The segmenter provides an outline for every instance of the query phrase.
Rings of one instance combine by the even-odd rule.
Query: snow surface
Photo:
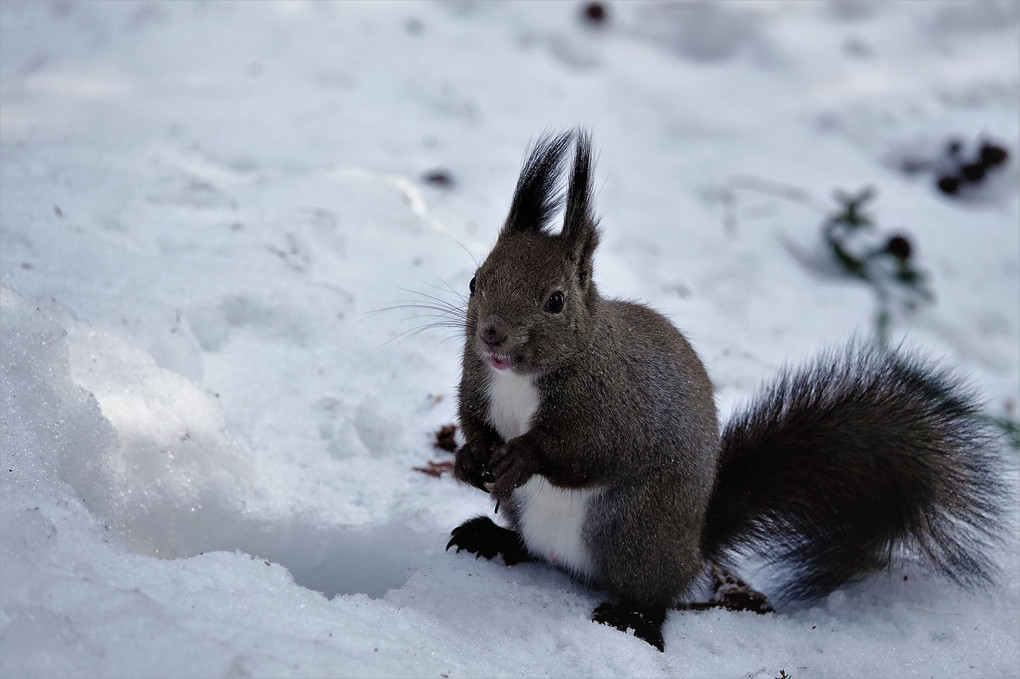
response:
[[[828,677],[1017,677],[1020,664],[1020,573],[1015,523],[1000,554],[1001,581],[986,592],[966,593],[907,564],[810,605],[786,606],[773,616],[726,612],[672,613],[665,626],[666,652],[588,620],[600,596],[543,565],[505,566],[443,551],[451,527],[492,507],[476,490],[412,470],[445,454],[431,448],[435,430],[454,419],[459,347],[456,329],[414,332],[430,321],[410,309],[379,312],[425,292],[455,305],[504,216],[525,148],[541,131],[582,124],[593,130],[600,149],[599,204],[605,230],[596,276],[604,293],[648,301],[687,331],[712,373],[724,415],[780,366],[871,331],[876,299],[867,287],[804,267],[792,253],[816,252],[821,221],[836,208],[832,191],[877,187],[870,211],[884,230],[909,233],[938,301],[914,314],[898,314],[892,333],[970,376],[994,414],[1016,417],[1020,386],[1020,4],[1013,2],[770,2],[699,4],[614,3],[602,26],[585,25],[578,3],[81,2],[1,0],[0,10],[0,230],[2,437],[0,493],[0,677],[569,676]],[[939,194],[930,173],[905,173],[904,160],[937,156],[953,136],[975,145],[985,134],[1003,143],[1012,154],[1005,170],[960,200]],[[436,169],[453,178],[448,188],[423,179]],[[767,591],[768,569],[752,576]],[[1014,484],[1017,454],[1007,452]]]

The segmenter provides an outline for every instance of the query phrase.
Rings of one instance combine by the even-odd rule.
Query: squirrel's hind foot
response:
[[[717,608],[723,608],[734,611],[748,611],[760,614],[773,613],[774,609],[766,595],[756,590],[738,576],[727,569],[717,564],[713,564],[710,573],[712,581],[713,594],[708,602],[684,603],[676,605],[677,610],[707,610]]]
[[[660,651],[664,652],[664,641],[662,633],[662,627],[666,614],[665,608],[632,604],[603,602],[595,610],[592,617],[593,622],[608,625],[624,632],[633,629],[635,637],[642,639]]]
[[[744,610],[762,614],[775,612],[766,595],[756,590],[748,583],[735,574],[718,564],[712,564],[711,575],[713,583],[713,595],[710,601],[729,610]]]

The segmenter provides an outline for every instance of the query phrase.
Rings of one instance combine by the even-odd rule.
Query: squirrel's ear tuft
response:
[[[565,153],[573,135],[569,131],[555,136],[545,134],[535,142],[523,166],[517,185],[509,213],[503,228],[505,232],[539,232],[543,230],[552,216],[560,207],[563,198],[556,190],[556,185],[560,175]]]
[[[584,130],[578,130],[576,134],[576,142],[573,167],[567,191],[567,198],[562,235],[578,268],[578,276],[583,287],[587,287],[592,275],[592,259],[599,240],[598,220],[594,213],[593,198],[593,167],[594,163],[591,134]]]

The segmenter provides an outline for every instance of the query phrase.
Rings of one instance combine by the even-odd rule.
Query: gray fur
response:
[[[626,598],[667,606],[704,570],[699,545],[719,450],[719,435],[712,386],[703,366],[684,336],[666,318],[644,306],[601,298],[592,279],[592,259],[599,233],[589,202],[591,150],[587,136],[578,136],[563,233],[554,235],[541,227],[509,219],[492,251],[476,274],[475,289],[468,306],[460,397],[460,424],[478,462],[488,465],[487,452],[504,444],[487,419],[487,386],[492,368],[485,364],[486,345],[478,333],[495,326],[506,339],[499,348],[513,357],[513,371],[534,376],[541,402],[527,433],[515,440],[533,457],[533,471],[562,489],[606,486],[583,531],[599,570],[598,583]],[[543,304],[555,290],[565,295],[561,314],[543,312]],[[557,139],[539,142],[536,153],[555,155],[564,151]],[[513,501],[502,504],[513,526],[517,515]],[[528,165],[558,165],[546,157],[544,164],[531,160]]]

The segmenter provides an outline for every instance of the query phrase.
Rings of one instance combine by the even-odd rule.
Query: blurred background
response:
[[[348,615],[383,616],[382,597],[430,624],[473,597],[431,570],[452,524],[491,507],[474,491],[415,470],[451,459],[432,446],[438,429],[454,421],[461,340],[455,317],[473,272],[497,237],[528,145],[542,133],[581,125],[594,133],[603,244],[595,260],[601,294],[646,302],[671,318],[690,338],[711,372],[723,417],[780,368],[857,337],[918,348],[968,376],[987,401],[987,415],[1016,447],[1020,374],[1020,2],[764,2],[406,2],[3,0],[0,4],[0,282],[4,289],[4,353],[5,570],[25,592],[50,589],[63,561],[149,591],[156,602],[139,619],[199,615],[227,649],[197,654],[187,669],[216,674],[235,650],[263,675],[283,666],[246,657],[222,599],[189,614],[156,557],[174,558],[186,588],[213,571],[246,583],[242,561],[201,562],[202,553],[237,550],[285,566],[300,585],[327,594]],[[13,677],[61,656],[102,674],[129,667],[75,586],[43,603],[4,584],[4,625],[15,619],[35,646],[12,656]],[[844,635],[825,645],[830,676],[855,666],[849,655],[864,647],[893,663],[900,651],[865,624],[856,647]],[[492,666],[466,659],[461,668],[479,675],[507,666],[550,672],[541,652],[524,645]],[[992,676],[1009,647],[983,633],[959,641]],[[760,638],[747,654],[771,659],[802,654],[794,631]],[[944,666],[923,622],[901,620],[918,638],[916,667]],[[618,666],[597,654],[558,666],[567,674]],[[282,593],[267,609],[285,621],[299,597],[274,581]],[[696,668],[715,668],[708,636],[687,655]],[[975,631],[1011,618],[964,611]],[[93,655],[76,657],[72,640],[92,628]],[[564,584],[530,575],[539,601]],[[574,588],[557,601],[588,610],[587,594]],[[43,555],[49,525],[70,543]],[[494,636],[501,634],[484,614],[463,624]],[[242,641],[263,640],[279,621],[267,621]],[[403,636],[424,668],[417,628]],[[116,537],[113,548],[90,530],[94,520]],[[24,520],[30,507],[43,507],[44,521]],[[463,648],[421,633],[456,656]],[[343,596],[373,596],[361,609]],[[301,643],[318,632],[298,626]],[[394,674],[409,667],[392,654]]]

